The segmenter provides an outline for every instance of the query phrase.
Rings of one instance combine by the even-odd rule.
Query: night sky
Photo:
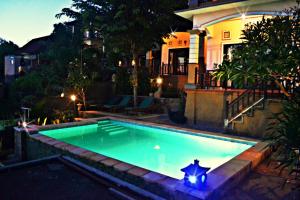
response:
[[[35,38],[48,35],[53,31],[53,24],[59,22],[65,21],[69,20],[65,18],[59,19],[55,18],[55,15],[60,12],[62,8],[71,6],[72,0],[0,0],[0,38],[10,41],[12,41],[21,47],[22,46],[32,39]]]

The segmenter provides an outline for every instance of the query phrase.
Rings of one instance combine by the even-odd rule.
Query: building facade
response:
[[[221,126],[227,125],[226,119],[228,123],[228,104],[236,100],[237,97],[245,91],[242,90],[224,90],[224,83],[214,82],[210,76],[210,70],[214,70],[218,65],[222,63],[224,57],[231,57],[231,50],[242,43],[242,30],[245,30],[245,24],[254,23],[260,20],[264,17],[271,17],[276,15],[280,15],[283,10],[293,7],[297,4],[295,0],[200,0],[190,0],[188,9],[177,11],[176,14],[193,22],[193,26],[192,30],[187,30],[190,36],[189,43],[188,70],[188,77],[185,86],[185,90],[187,93],[186,116],[190,123],[199,124],[197,123],[210,124]],[[265,119],[261,118],[259,122],[263,125]],[[232,82],[228,81],[225,87],[230,86]],[[229,122],[233,125],[233,120]]]

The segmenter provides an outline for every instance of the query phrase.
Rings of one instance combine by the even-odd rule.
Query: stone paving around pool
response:
[[[260,142],[253,147],[247,150],[238,156],[209,173],[209,176],[206,187],[202,190],[193,189],[185,186],[182,181],[177,180],[158,173],[154,172],[113,159],[69,144],[64,143],[43,135],[35,134],[30,137],[35,140],[60,150],[63,152],[67,152],[75,156],[95,162],[102,166],[114,169],[114,173],[120,173],[135,177],[139,180],[145,181],[146,185],[150,184],[161,187],[164,192],[169,194],[171,198],[178,199],[216,199],[226,191],[238,183],[253,169],[264,159],[269,152],[266,143]],[[53,129],[65,127],[95,123],[101,119],[112,119],[147,125],[150,126],[157,126],[157,124],[148,122],[136,121],[111,117],[87,120],[85,122],[64,124],[63,125],[43,127],[42,130],[49,129]],[[184,131],[191,132],[195,134],[199,133],[197,131],[190,129],[176,127],[168,125],[159,125],[164,128],[175,128]],[[227,137],[221,134],[212,133],[202,131],[200,132],[224,137]],[[233,137],[237,139],[243,139],[239,137]],[[32,130],[31,131],[36,132],[36,130]]]
[[[237,186],[226,192],[225,196],[221,199],[226,200],[300,200],[300,192],[299,188],[300,180],[297,184],[293,182],[287,182],[286,184],[287,179],[294,178],[286,172],[284,174],[280,174],[278,168],[277,170],[274,163],[270,165],[266,162],[263,162],[252,172]],[[298,190],[295,188],[298,184]]]

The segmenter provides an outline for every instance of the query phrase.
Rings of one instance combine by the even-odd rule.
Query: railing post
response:
[[[247,105],[251,104],[250,103],[250,96],[248,92],[247,94]]]
[[[200,85],[200,86],[203,90],[204,86],[204,74],[203,73],[199,73],[199,77],[200,81],[199,79]]]
[[[228,119],[229,115],[229,103],[227,99],[225,106],[225,119]]]
[[[195,84],[198,84],[198,70],[196,66],[195,71],[195,81],[194,79]]]
[[[242,102],[242,109],[246,108],[245,107],[244,101],[244,97],[243,95],[241,100]]]
[[[234,115],[234,109],[235,105],[234,103],[231,107],[231,116],[229,117],[233,117]]]

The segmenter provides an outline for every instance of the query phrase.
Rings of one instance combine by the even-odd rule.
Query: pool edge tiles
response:
[[[162,174],[180,180],[183,178],[184,174],[181,169],[188,165],[196,159],[200,160],[203,165],[211,168],[211,171],[253,146],[253,143],[232,139],[224,139],[224,137],[210,137],[209,135],[201,134],[196,135],[171,129],[165,129],[151,126],[141,125],[136,123],[124,122],[117,120],[102,120],[95,124],[82,126],[78,126],[46,131],[40,131],[40,133],[53,138],[115,159]],[[174,157],[174,153],[181,157]]]
[[[109,168],[108,172],[113,169],[113,174],[119,174],[120,177],[124,177],[125,174],[131,177],[137,177],[132,179],[128,178],[125,178],[126,181],[140,185],[141,181],[146,182],[145,186],[141,186],[150,191],[155,186],[159,185],[167,194],[172,196],[175,199],[185,199],[189,198],[194,199],[210,199],[219,195],[224,191],[235,185],[244,177],[258,164],[265,158],[268,152],[267,143],[256,141],[256,144],[232,159],[210,172],[208,177],[207,188],[204,190],[197,190],[184,186],[182,181],[174,179],[162,174],[144,169],[103,155],[86,150],[76,146],[67,144],[63,142],[58,142],[53,139],[43,135],[38,134],[32,136],[34,139],[64,151],[66,151],[74,155],[98,164],[104,166],[103,171]],[[109,119],[128,122],[133,122],[142,125],[155,125],[154,123],[142,122],[138,121],[104,117],[103,119]],[[191,129],[178,128],[173,126],[157,124],[158,127],[172,128],[178,130],[178,129],[188,131]],[[193,130],[193,132],[204,134],[208,133],[204,131]],[[253,141],[242,138],[242,140]],[[157,192],[156,190],[151,192]]]

